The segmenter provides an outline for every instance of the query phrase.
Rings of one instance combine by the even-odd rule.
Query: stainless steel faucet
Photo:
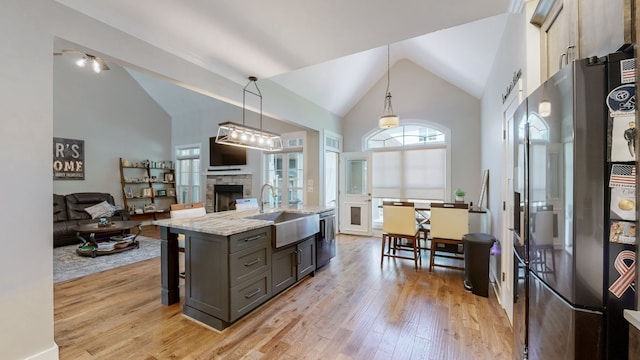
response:
[[[264,208],[263,195],[264,189],[268,187],[269,188],[271,189],[271,193],[273,198],[277,197],[276,196],[275,188],[270,184],[268,183],[266,183],[261,186],[259,200],[259,212],[262,213],[264,212]]]

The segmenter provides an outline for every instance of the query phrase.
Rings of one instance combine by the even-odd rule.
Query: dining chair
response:
[[[206,210],[204,206],[203,202],[196,202],[192,203],[172,204],[170,207],[170,219],[176,219],[198,217],[206,215]],[[184,251],[184,234],[179,234],[178,237],[179,250],[182,252]]]
[[[419,244],[419,230],[416,224],[414,202],[389,202],[385,201],[383,204],[383,227],[381,257],[381,268],[385,257],[406,259],[413,260],[416,271],[421,263]]]
[[[431,210],[430,224],[431,244],[429,270],[431,273],[433,267],[441,267],[453,269],[464,270],[464,267],[434,262],[436,257],[446,258],[464,261],[463,236],[468,233],[469,223],[468,204],[452,203],[431,203]]]
[[[198,217],[206,215],[206,210],[204,206],[203,202],[196,202],[192,203],[172,204],[170,207],[170,219],[178,219]],[[178,236],[178,252],[185,252],[185,235],[181,233]],[[180,271],[180,276],[184,278],[185,274],[184,271]]]

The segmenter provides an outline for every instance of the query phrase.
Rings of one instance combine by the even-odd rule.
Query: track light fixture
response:
[[[242,125],[232,122],[225,122],[219,124],[216,143],[266,151],[277,151],[283,149],[282,141],[280,135],[272,132],[262,130],[262,96],[256,82],[257,78],[251,75],[247,84],[243,89],[243,120]],[[246,101],[246,93],[252,94],[260,98],[260,129],[245,125]],[[252,83],[257,91],[253,92],[247,89]]]
[[[109,70],[109,68],[104,61],[104,60],[99,57],[89,54],[83,53],[77,50],[63,50],[60,52],[54,52],[54,55],[62,55],[66,53],[73,53],[82,55],[75,63],[78,67],[83,68],[90,64],[92,70],[96,73],[100,73],[105,70]]]

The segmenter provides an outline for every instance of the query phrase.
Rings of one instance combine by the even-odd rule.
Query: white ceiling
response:
[[[314,1],[292,0],[217,0],[58,0],[56,1],[244,86],[250,74],[262,79],[268,78],[339,116],[344,116],[381,77],[386,75],[387,58],[386,45],[390,44],[391,64],[402,59],[410,60],[476,97],[481,96],[511,9],[517,8],[521,0],[488,0],[480,1],[458,0],[332,0]]]

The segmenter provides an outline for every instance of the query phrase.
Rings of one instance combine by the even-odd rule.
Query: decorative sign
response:
[[[511,81],[508,85],[504,94],[502,94],[502,102],[505,103],[512,90],[514,89],[522,75],[522,70],[520,69],[516,72],[514,72],[513,77]]]
[[[84,180],[85,175],[84,170],[84,140],[66,139],[53,137],[53,180]]]

